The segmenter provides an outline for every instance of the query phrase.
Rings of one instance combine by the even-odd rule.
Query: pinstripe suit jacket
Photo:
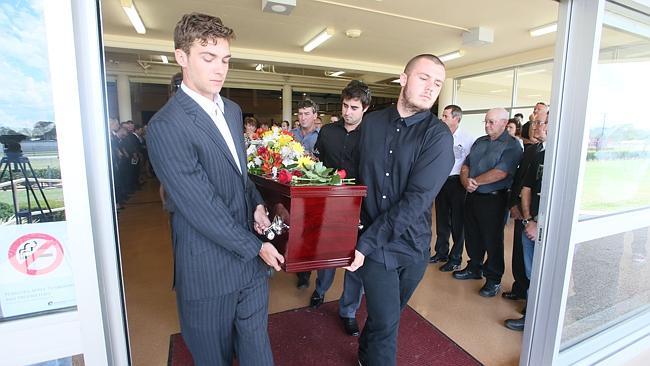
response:
[[[147,134],[150,159],[156,173],[168,194],[169,210],[173,212],[172,226],[175,261],[175,284],[177,295],[182,300],[204,299],[233,292],[267,269],[258,254],[262,243],[252,232],[253,211],[257,204],[263,203],[262,198],[247,174],[241,109],[236,103],[224,98],[224,114],[238,152],[239,162],[244,174],[241,174],[223,137],[208,114],[190,97],[180,89],[150,121]]]

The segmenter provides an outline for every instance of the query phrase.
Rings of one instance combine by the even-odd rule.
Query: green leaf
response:
[[[342,183],[341,180],[340,176],[337,174],[336,174],[332,176],[329,182],[330,184],[335,185],[340,185]]]

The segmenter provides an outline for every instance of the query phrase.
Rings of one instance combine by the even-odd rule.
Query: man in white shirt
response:
[[[455,162],[448,178],[435,200],[436,218],[436,234],[435,255],[430,258],[430,263],[447,262],[438,269],[444,272],[449,272],[459,269],[461,264],[464,242],[464,210],[463,210],[466,192],[459,179],[460,170],[476,138],[458,128],[462,117],[462,109],[455,105],[447,105],[443,111],[441,120],[448,126],[453,135],[454,141],[454,152]],[[453,239],[453,246],[450,253],[449,248],[450,231]]]

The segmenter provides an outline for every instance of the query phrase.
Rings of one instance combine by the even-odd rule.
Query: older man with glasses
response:
[[[514,174],[522,155],[522,150],[519,144],[505,129],[508,121],[508,112],[502,108],[495,108],[488,111],[485,118],[485,130],[487,135],[478,138],[472,147],[461,169],[460,176],[461,183],[468,193],[465,205],[466,248],[470,259],[465,269],[453,273],[454,278],[461,280],[486,278],[485,284],[478,293],[484,297],[493,297],[499,292],[501,279],[504,271],[504,216],[506,211],[507,191],[511,186]],[[487,251],[487,259],[484,265],[484,258]]]

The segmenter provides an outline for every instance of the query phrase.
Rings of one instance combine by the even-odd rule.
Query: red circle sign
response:
[[[46,274],[55,270],[62,263],[64,254],[62,246],[58,240],[48,234],[38,233],[32,233],[20,237],[13,242],[9,248],[8,257],[9,261],[15,269],[22,273],[33,276]]]

